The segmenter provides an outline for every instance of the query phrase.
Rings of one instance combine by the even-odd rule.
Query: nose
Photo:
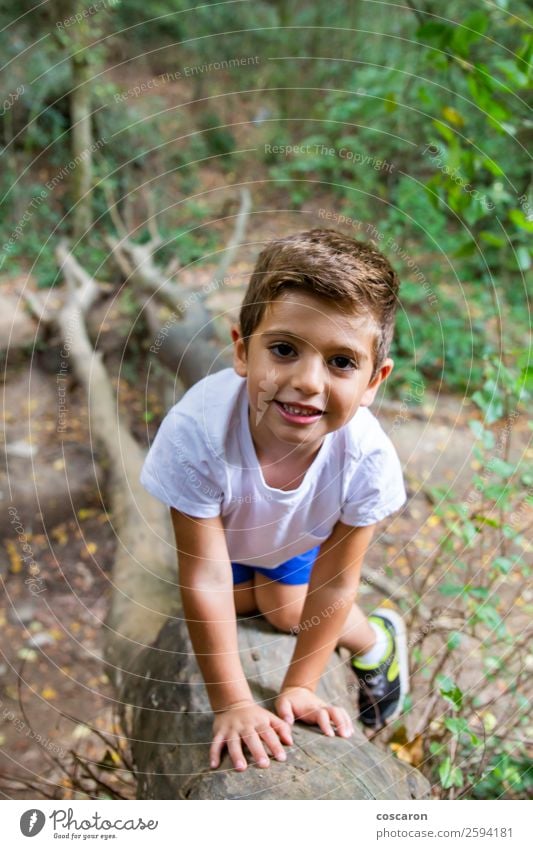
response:
[[[295,364],[294,370],[291,379],[291,387],[305,396],[323,396],[325,385],[325,365],[321,356],[315,353],[302,357]]]

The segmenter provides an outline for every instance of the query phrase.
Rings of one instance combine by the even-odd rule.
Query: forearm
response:
[[[204,680],[213,711],[223,710],[232,704],[253,699],[250,689],[243,672],[238,650],[236,617],[231,583],[227,588],[206,589],[193,586],[182,587],[183,607],[193,648]]]
[[[282,688],[293,686],[302,686],[314,691],[331,655],[337,644],[356,594],[356,587],[344,584],[318,588],[314,590],[311,582],[303,610],[296,645],[291,662],[283,683]]]

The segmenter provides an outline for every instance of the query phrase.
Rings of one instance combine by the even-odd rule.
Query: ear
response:
[[[369,406],[374,400],[380,384],[388,378],[394,366],[393,359],[387,358],[383,363],[377,374],[375,376],[369,383],[361,399],[360,406]]]
[[[244,342],[241,335],[239,326],[235,323],[231,328],[231,336],[234,348],[233,353],[233,365],[236,372],[240,377],[247,377],[247,356]]]

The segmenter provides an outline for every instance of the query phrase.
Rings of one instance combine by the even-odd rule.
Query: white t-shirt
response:
[[[249,427],[246,380],[229,368],[208,376],[194,385],[166,415],[145,460],[140,479],[143,486],[164,503],[194,517],[203,518],[222,515],[230,561],[270,569],[318,545],[327,538],[338,520],[350,526],[366,526],[377,522],[399,508],[406,498],[399,459],[391,442],[369,409],[361,406],[352,419],[340,429],[326,435],[319,451],[297,489],[286,491],[266,485],[256,454]]]

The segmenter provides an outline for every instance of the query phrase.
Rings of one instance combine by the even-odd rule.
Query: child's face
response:
[[[392,360],[387,359],[371,382],[373,368],[372,347],[377,328],[367,316],[347,315],[331,301],[303,292],[288,290],[268,306],[261,321],[249,341],[247,354],[237,326],[231,328],[234,347],[234,368],[239,375],[247,378],[252,435],[266,446],[278,442],[315,449],[320,445],[325,435],[340,428],[352,418],[359,406],[367,406],[372,402],[380,384],[389,374],[393,366]]]

